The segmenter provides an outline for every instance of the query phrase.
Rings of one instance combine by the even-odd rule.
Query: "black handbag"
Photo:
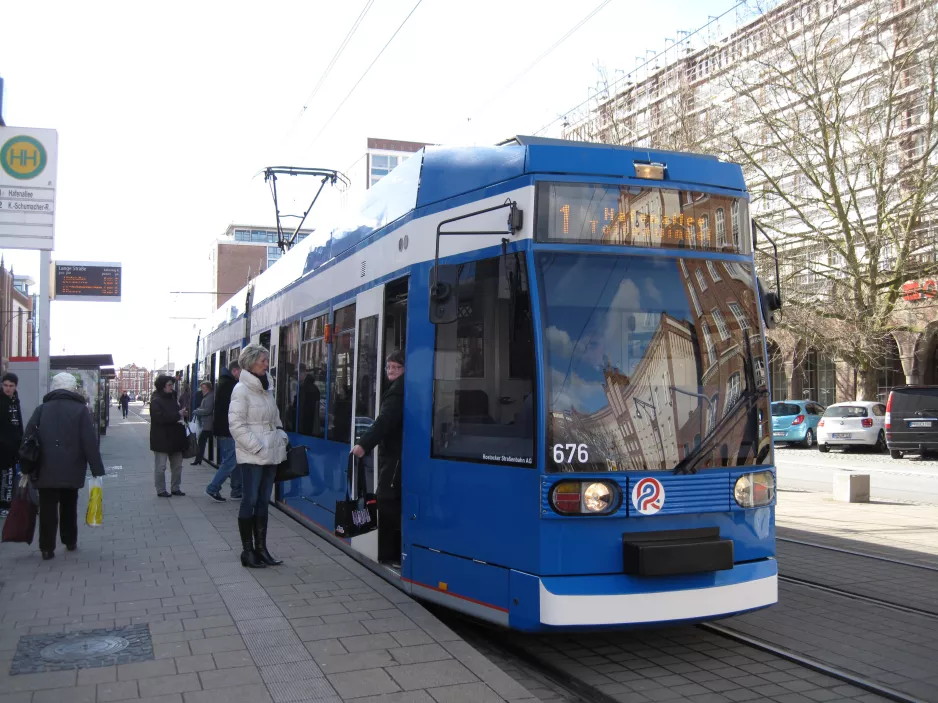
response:
[[[188,426],[184,427],[185,441],[184,447],[182,449],[182,457],[185,459],[193,458],[197,456],[198,452],[198,441],[196,433],[191,432],[188,427]]]
[[[296,447],[289,447],[287,453],[287,458],[277,466],[275,482],[282,482],[309,476],[309,467],[307,454],[305,446],[298,446]]]
[[[24,437],[21,443],[18,454],[19,459],[23,472],[32,476],[34,480],[38,478],[38,474],[41,460],[41,446],[39,432],[41,422],[42,408],[41,404],[35,412],[36,416],[36,421],[35,426],[31,432]]]
[[[362,461],[349,453],[347,472],[347,480],[345,500],[336,501],[334,535],[344,538],[350,538],[371,532],[377,528],[377,500],[374,494],[366,492],[365,475]]]

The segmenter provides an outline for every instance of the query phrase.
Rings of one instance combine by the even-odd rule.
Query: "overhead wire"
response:
[[[532,70],[543,60],[583,26],[606,6],[612,1],[610,0],[604,0],[565,34],[541,54],[530,64],[496,92],[479,108],[473,111],[473,114],[481,113],[485,111],[499,95],[516,83],[520,80]],[[471,120],[471,116],[467,119]]]
[[[311,102],[318,92],[361,23],[373,4],[375,0],[367,0],[367,2],[325,69],[318,82],[304,102],[300,115],[306,112]]]
[[[394,32],[388,40],[342,100],[304,151],[303,156],[313,147],[320,137],[354,92],[386,50],[420,5],[423,0],[417,0],[415,5]]]
[[[534,136],[538,136],[558,122],[567,118],[574,112],[589,104],[592,100],[606,92],[610,93],[618,84],[627,78],[631,81],[631,76],[652,63],[657,61],[661,56],[667,52],[668,48],[666,47],[638,66],[634,70],[614,81],[607,87],[594,93],[582,102],[559,115],[541,128],[534,132]],[[748,0],[740,0],[719,16],[713,17],[704,25],[687,35],[680,41],[673,44],[671,48],[674,49],[685,42],[689,43],[691,38],[722,18],[747,4]]]

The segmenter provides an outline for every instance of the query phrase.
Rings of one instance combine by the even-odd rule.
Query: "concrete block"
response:
[[[867,474],[859,474],[842,472],[834,474],[833,481],[833,497],[835,501],[854,503],[868,503],[870,499],[870,476]]]

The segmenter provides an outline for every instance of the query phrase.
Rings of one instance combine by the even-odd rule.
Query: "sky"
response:
[[[364,154],[367,137],[450,144],[491,144],[516,134],[533,134],[583,102],[596,90],[599,64],[615,79],[680,38],[679,31],[694,31],[735,6],[734,0],[589,1],[583,5],[553,0],[420,0],[385,0],[146,3],[0,0],[0,14],[6,30],[0,38],[0,75],[5,81],[4,117],[7,125],[57,129],[59,141],[55,260],[118,261],[123,265],[122,301],[118,303],[52,301],[51,354],[112,353],[116,364],[191,363],[200,319],[212,311],[212,244],[232,223],[274,226],[275,220],[269,189],[258,172],[274,164],[346,170]],[[2,250],[7,265],[38,280],[38,252]],[[326,226],[339,206],[340,196],[329,191],[311,214],[307,225]],[[369,10],[313,98],[309,98],[342,41],[367,5]],[[283,211],[297,211],[303,183],[291,184]],[[348,93],[411,11],[411,16],[349,97]],[[546,57],[537,59],[601,4],[602,8]],[[717,37],[733,29],[733,12],[712,28]],[[560,121],[542,135],[559,137]]]

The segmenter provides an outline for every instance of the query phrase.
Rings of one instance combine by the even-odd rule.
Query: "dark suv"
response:
[[[896,460],[908,453],[924,455],[930,452],[938,452],[938,386],[901,386],[893,389],[889,396],[886,407],[885,425],[887,444],[891,457]]]

